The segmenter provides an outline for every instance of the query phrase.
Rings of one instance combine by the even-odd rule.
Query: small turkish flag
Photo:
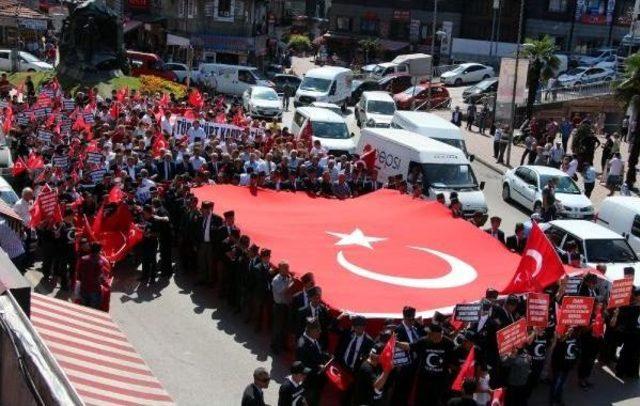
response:
[[[387,372],[393,370],[393,361],[395,349],[396,341],[396,337],[394,333],[386,344],[383,350],[379,360],[382,367]]]
[[[475,347],[472,347],[467,356],[465,361],[461,367],[459,372],[452,385],[452,390],[458,391],[462,391],[462,386],[465,379],[469,378],[473,378],[475,374]]]
[[[522,256],[516,272],[508,286],[501,291],[502,294],[537,292],[541,292],[544,288],[554,283],[565,275],[564,267],[555,249],[537,224],[533,223],[531,232],[528,239]]]
[[[493,406],[502,406],[504,405],[504,401],[505,395],[504,388],[499,388],[495,390],[494,389],[492,396],[491,402],[490,405]]]

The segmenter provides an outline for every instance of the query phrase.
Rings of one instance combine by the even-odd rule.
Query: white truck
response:
[[[415,53],[413,54],[406,54],[398,56],[390,62],[382,63],[378,64],[372,71],[372,77],[379,79],[390,74],[403,73],[407,73],[412,76],[417,78],[424,79],[430,78],[432,73],[432,56],[424,53]]]
[[[305,75],[295,95],[294,106],[307,106],[314,102],[321,102],[332,103],[341,106],[343,112],[347,112],[347,102],[351,95],[351,87],[353,79],[353,73],[350,69],[339,67],[323,67],[309,70]]]

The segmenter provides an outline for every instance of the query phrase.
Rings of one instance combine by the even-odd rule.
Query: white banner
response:
[[[240,140],[246,128],[241,127],[231,124],[211,122],[205,122],[200,125],[208,138],[224,139],[230,137],[236,140]],[[185,134],[192,125],[193,120],[189,120],[179,116],[175,123],[174,134]],[[248,127],[249,131],[249,138],[254,139],[263,135],[265,130],[262,128]]]

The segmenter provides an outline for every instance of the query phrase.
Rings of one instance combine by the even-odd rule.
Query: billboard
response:
[[[576,7],[575,20],[584,24],[601,25],[611,24],[615,8],[616,0],[576,0]]]
[[[511,118],[513,94],[514,94],[514,83],[516,80],[516,59],[504,57],[501,61],[496,104],[496,120],[505,124],[510,123]],[[529,62],[528,59],[520,58],[518,64],[517,83],[515,87],[515,105],[524,103],[526,97],[525,93]]]

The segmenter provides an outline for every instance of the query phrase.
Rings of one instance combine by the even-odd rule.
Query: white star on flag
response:
[[[341,239],[334,244],[340,246],[354,245],[358,245],[369,249],[373,249],[371,243],[374,243],[386,240],[386,238],[374,237],[367,236],[358,228],[357,228],[349,234],[338,233],[334,232],[327,232],[327,234]]]

